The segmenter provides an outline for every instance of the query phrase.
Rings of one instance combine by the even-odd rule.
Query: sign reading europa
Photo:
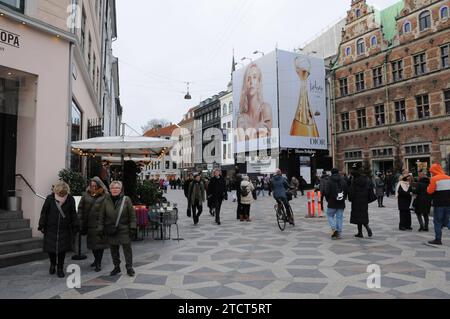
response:
[[[20,48],[20,36],[5,30],[1,29],[0,30],[0,42],[1,44],[5,44],[13,47]]]

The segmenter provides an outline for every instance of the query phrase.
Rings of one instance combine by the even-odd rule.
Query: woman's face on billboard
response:
[[[252,97],[255,96],[260,88],[260,74],[259,70],[255,67],[252,67],[249,71],[246,79],[248,95]]]

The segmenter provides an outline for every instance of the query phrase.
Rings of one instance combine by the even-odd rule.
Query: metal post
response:
[[[78,255],[74,255],[72,258],[72,260],[77,260],[75,261],[83,260],[87,259],[87,256],[82,254],[81,251],[81,246],[82,236],[79,232],[78,237]]]

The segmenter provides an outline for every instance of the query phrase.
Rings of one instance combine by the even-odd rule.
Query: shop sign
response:
[[[20,36],[11,32],[7,31],[3,29],[0,29],[0,45],[6,45],[11,46],[16,48],[20,48]]]

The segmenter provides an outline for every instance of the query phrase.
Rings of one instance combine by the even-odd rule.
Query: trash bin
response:
[[[16,193],[19,192],[15,190],[13,191],[8,191],[9,194],[7,204],[7,210],[10,211],[21,211],[22,209],[22,198],[18,196],[16,196]]]

